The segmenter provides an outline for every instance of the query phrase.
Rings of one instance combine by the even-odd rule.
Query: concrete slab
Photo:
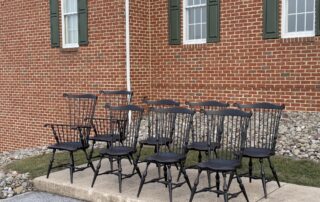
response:
[[[118,180],[116,175],[106,175],[98,176],[94,187],[90,188],[93,176],[93,171],[87,168],[85,171],[74,173],[74,183],[70,185],[69,174],[69,170],[63,170],[51,174],[49,180],[44,176],[34,179],[34,184],[37,189],[82,200],[98,202],[136,202],[140,201],[153,202],[158,202],[169,201],[169,196],[168,191],[163,184],[157,183],[152,183],[144,185],[140,197],[136,197],[140,180],[138,175],[123,180],[122,193],[118,193]],[[310,202],[317,201],[315,196],[320,196],[320,189],[310,187],[306,187],[283,183],[280,189],[275,182],[268,182],[267,187],[269,199],[264,199],[262,187],[260,180],[254,180],[250,184],[246,178],[243,178],[244,185],[247,191],[250,201],[259,201],[263,202],[272,201],[301,201],[300,195],[306,201]],[[173,198],[175,202],[182,202],[189,201],[190,193],[189,187],[185,184],[182,186],[173,190]],[[214,193],[205,192],[196,194],[193,201],[198,202],[216,201],[217,202],[224,201],[222,196],[219,197]],[[148,170],[147,180],[157,176],[157,168],[153,165]],[[204,172],[201,176],[198,188],[204,187],[207,183],[207,177]],[[133,167],[124,159],[123,166],[123,172],[130,173]],[[187,170],[188,175],[193,186],[197,171],[195,170]],[[238,184],[235,179],[230,188],[231,192],[236,192],[240,190]],[[109,169],[109,161],[104,160],[102,164],[101,171]],[[242,194],[231,201],[237,202],[245,201]],[[172,176],[175,181],[178,173],[175,167],[172,167]],[[138,164],[142,172],[145,170],[145,164]],[[215,178],[213,173],[212,178],[212,183],[215,184]]]

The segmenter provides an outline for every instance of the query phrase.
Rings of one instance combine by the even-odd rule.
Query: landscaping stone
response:
[[[28,173],[24,174],[19,174],[15,171],[4,173],[2,170],[0,176],[0,199],[9,198],[15,195],[16,195],[29,191],[33,190],[33,185],[29,178],[29,174]]]

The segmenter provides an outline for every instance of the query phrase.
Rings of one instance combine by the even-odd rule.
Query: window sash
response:
[[[67,12],[65,7],[66,3],[67,0],[63,0],[61,1],[62,11],[62,34],[63,44],[63,48],[75,48],[79,47],[78,38],[79,31],[78,28],[78,10],[74,11],[77,6],[77,1],[73,1],[76,5],[73,6],[73,11]],[[76,16],[76,18],[73,18],[73,16]]]
[[[203,13],[206,8],[206,3],[202,3],[194,5],[188,5],[188,0],[185,0],[184,17],[184,43],[187,44],[192,44],[205,43],[206,41],[206,33],[207,19],[205,14],[205,18],[203,18]],[[194,12],[193,21],[194,22],[190,23],[189,18],[189,16],[192,11]],[[195,31],[200,28],[200,38],[194,38],[196,37],[196,33]],[[201,9],[200,13],[201,14],[195,15],[195,11],[199,8]],[[196,16],[200,15],[200,21],[196,23]],[[191,39],[191,32],[190,27],[192,27],[193,31],[193,36]]]
[[[306,5],[308,0],[304,0],[305,5],[305,9],[304,12],[298,12],[298,1],[295,1],[296,5],[295,6],[295,12],[289,14],[289,0],[284,0],[282,8],[282,14],[283,12],[282,19],[282,38],[304,37],[310,37],[315,36],[315,0],[313,0],[313,11],[305,11],[307,10]],[[304,16],[304,29],[300,31],[298,31],[298,16],[300,15],[303,14]],[[313,14],[313,17],[312,30],[307,30],[307,14]],[[289,17],[295,16],[294,25],[294,31],[289,31]]]

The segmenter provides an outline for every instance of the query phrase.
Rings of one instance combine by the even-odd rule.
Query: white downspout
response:
[[[131,91],[131,86],[130,69],[130,24],[129,13],[130,15],[129,8],[130,8],[129,4],[129,0],[125,0],[125,29],[126,53],[126,77],[127,91]]]

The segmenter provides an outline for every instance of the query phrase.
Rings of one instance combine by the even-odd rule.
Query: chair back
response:
[[[254,104],[235,104],[238,108],[243,110],[252,112],[251,120],[249,125],[248,134],[246,145],[247,148],[253,147],[254,148],[261,148],[270,149],[274,155],[275,150],[276,142],[278,134],[278,130],[281,117],[282,113],[285,108],[285,105],[278,105],[270,103],[256,103]]]
[[[226,108],[230,105],[228,103],[224,103],[216,101],[206,101],[202,102],[188,102],[185,104],[189,106],[188,107],[196,112],[194,116],[193,115],[193,120],[191,130],[191,136],[190,140],[192,143],[195,142],[206,142],[209,134],[210,135],[216,135],[213,133],[208,133],[207,121],[206,117],[204,113],[205,110],[221,110]],[[217,140],[212,136],[211,140],[217,143],[218,143],[218,140]]]
[[[116,134],[120,134],[120,141],[116,141],[112,142],[112,146],[124,146],[136,148],[140,127],[141,122],[144,109],[134,105],[127,105],[125,106],[112,106],[109,108],[110,112],[110,114],[116,113],[118,116],[117,120],[114,121],[114,124],[112,124],[112,129],[113,131],[111,135]]]
[[[93,118],[97,101],[97,96],[90,94],[63,94],[63,96],[67,102],[69,123],[63,124],[47,124],[44,126],[51,126],[52,131],[54,136],[57,143],[72,142],[81,142],[84,147],[88,146],[89,137]]]
[[[219,135],[220,142],[220,146],[217,152],[217,157],[212,149],[208,149],[209,157],[211,159],[215,158],[227,160],[241,160],[242,156],[242,152],[244,148],[246,139],[246,134],[250,119],[251,114],[237,109],[223,109],[225,110],[213,111],[205,111],[205,115],[208,121],[207,125],[209,133],[213,133]],[[208,140],[208,146],[212,142],[210,134]]]
[[[103,90],[99,92],[106,106],[106,104],[109,106],[125,106],[130,104],[132,100],[133,94],[133,92],[131,91],[122,90],[114,91],[105,91]]]
[[[148,109],[147,118],[148,131],[147,132],[148,138],[156,138],[155,128],[155,124],[156,116],[154,112],[155,111],[150,109],[156,108],[161,109],[165,108],[176,107],[180,105],[180,103],[173,100],[168,99],[154,100],[147,100],[145,99],[141,101],[146,104],[147,104]]]
[[[95,109],[97,101],[97,96],[92,94],[63,94],[63,96],[66,100],[68,105],[69,119],[69,124],[75,126],[90,126],[92,122],[91,123],[93,116],[94,118]]]
[[[192,119],[194,114],[194,111],[185,108],[177,107],[172,108],[151,108],[150,111],[155,114],[155,121],[153,122],[155,130],[157,140],[164,139],[170,140],[170,144],[165,146],[159,144],[159,140],[157,146],[157,152],[171,152],[179,154],[185,154],[187,143],[188,145],[189,134],[191,126]]]

